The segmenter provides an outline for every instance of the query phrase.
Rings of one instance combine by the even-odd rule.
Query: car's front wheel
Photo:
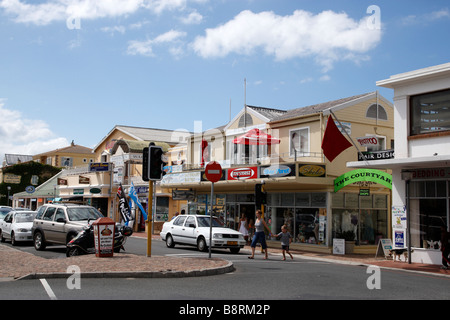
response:
[[[35,249],[39,251],[40,251],[44,250],[46,246],[44,238],[41,232],[37,231],[34,235],[33,240]]]
[[[202,252],[207,251],[207,246],[205,238],[201,237],[197,240],[197,246],[198,250]]]
[[[169,233],[166,237],[166,246],[169,248],[173,248],[175,246],[175,242],[174,242],[172,237]]]

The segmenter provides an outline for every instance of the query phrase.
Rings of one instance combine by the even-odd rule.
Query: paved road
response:
[[[27,280],[0,283],[0,298],[5,299],[54,299],[67,300],[77,299],[98,300],[125,299],[175,300],[180,309],[184,300],[208,301],[217,299],[223,303],[229,300],[251,301],[272,300],[323,300],[328,299],[361,300],[383,299],[446,300],[450,299],[450,279],[427,274],[420,274],[386,270],[370,270],[366,267],[313,260],[296,255],[294,260],[280,261],[281,255],[272,253],[268,261],[262,259],[263,255],[257,255],[253,261],[248,259],[249,252],[245,250],[238,254],[232,254],[227,251],[218,250],[213,252],[213,257],[219,257],[232,261],[236,268],[235,272],[223,275],[193,278],[155,279],[79,279],[79,288],[69,289],[70,283],[67,279]],[[205,257],[209,253],[201,253],[193,248],[178,246],[173,249],[166,248],[164,243],[154,239],[152,247],[152,254],[157,255],[199,256]],[[130,238],[126,247],[128,253],[146,254],[146,239]],[[371,289],[375,283],[380,287]],[[54,254],[64,255],[55,250]],[[21,250],[29,250],[23,246]],[[371,281],[377,275],[376,281]]]

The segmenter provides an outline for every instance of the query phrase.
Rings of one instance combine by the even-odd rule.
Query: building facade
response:
[[[336,190],[335,180],[351,170],[346,166],[346,162],[357,160],[359,154],[356,147],[348,148],[331,163],[322,154],[321,145],[326,125],[332,111],[339,121],[338,126],[353,138],[376,138],[378,144],[357,147],[369,157],[387,156],[392,154],[394,136],[393,125],[393,105],[376,92],[372,92],[319,104],[291,110],[284,110],[246,106],[226,126],[191,135],[187,140],[187,162],[176,172],[166,175],[161,182],[161,188],[186,195],[189,213],[210,213],[211,184],[204,175],[204,166],[211,160],[219,162],[223,170],[221,180],[214,184],[213,213],[221,217],[229,227],[237,229],[242,214],[249,220],[255,220],[255,185],[262,184],[267,196],[267,202],[262,208],[272,233],[279,233],[282,225],[286,225],[294,238],[293,245],[320,251],[331,251],[333,238],[340,237],[344,231],[352,231],[357,245],[356,252],[374,252],[378,239],[390,237],[390,219],[391,193],[390,186],[379,184],[373,179],[359,179]],[[255,137],[248,137],[256,132],[260,134],[255,143],[247,142]],[[361,189],[366,190],[362,196]]]
[[[394,92],[395,158],[378,161],[369,161],[365,163],[349,163],[349,167],[354,168],[363,166],[367,168],[392,169],[393,184],[392,195],[392,241],[395,248],[411,248],[410,261],[422,263],[441,264],[440,244],[441,226],[449,230],[450,200],[450,63],[391,76],[389,79],[378,81],[377,85],[395,90]]]

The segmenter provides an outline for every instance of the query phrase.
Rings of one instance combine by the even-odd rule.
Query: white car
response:
[[[16,245],[18,241],[32,241],[32,235],[31,228],[32,230],[33,221],[36,215],[36,211],[10,211],[0,223],[0,238],[1,242],[4,242],[6,238],[11,240],[12,245]]]
[[[177,244],[190,245],[196,246],[201,251],[208,251],[210,240],[210,216],[200,215],[180,215],[170,221],[164,223],[162,230],[160,234],[162,240],[166,242],[167,247],[172,248]],[[228,248],[233,253],[238,253],[244,246],[246,242],[242,233],[223,226],[223,223],[215,217],[212,218],[212,248]]]

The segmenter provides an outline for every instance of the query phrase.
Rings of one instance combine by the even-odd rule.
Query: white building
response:
[[[440,239],[440,226],[445,225],[449,230],[450,200],[450,63],[440,65],[391,76],[389,79],[378,81],[377,85],[383,87],[394,89],[394,121],[395,155],[394,159],[360,162],[351,162],[346,165],[352,167],[391,168],[393,177],[392,200],[392,240],[394,247],[406,247],[410,244],[412,251],[410,262],[441,264]],[[410,242],[407,240],[410,233]]]

